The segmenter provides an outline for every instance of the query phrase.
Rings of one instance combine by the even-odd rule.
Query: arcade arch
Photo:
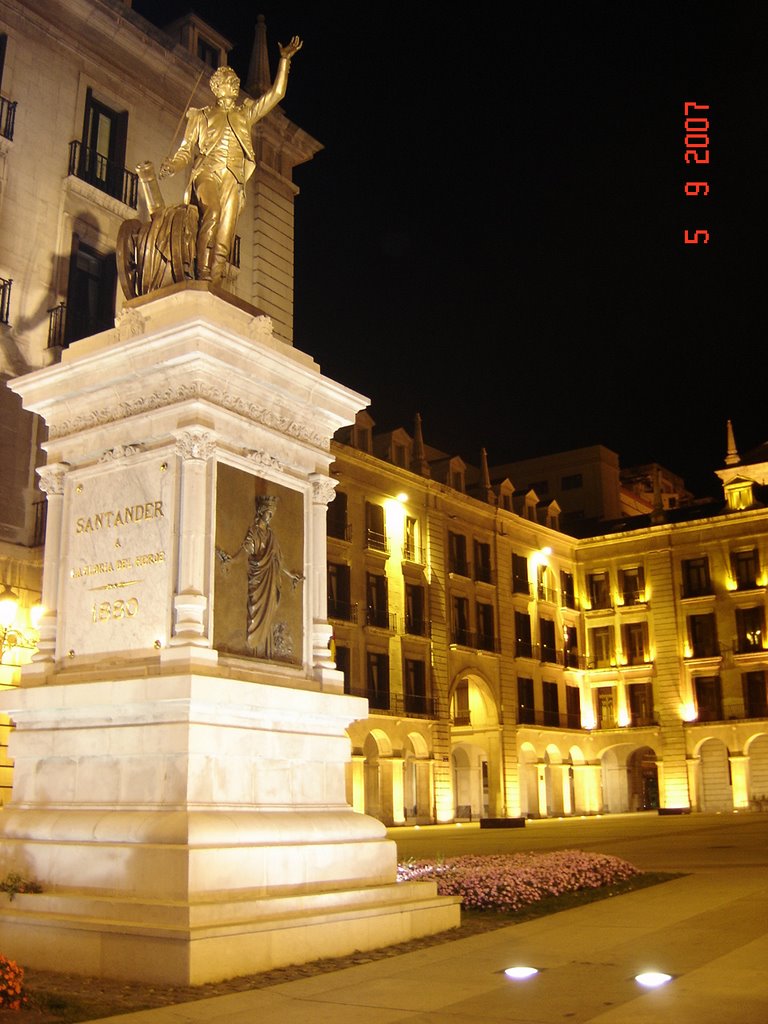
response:
[[[475,820],[482,817],[503,815],[501,738],[498,707],[490,684],[476,672],[464,672],[455,680],[450,696],[454,811],[457,818]]]
[[[601,765],[603,810],[607,813],[620,813],[658,808],[658,783],[657,754],[650,746],[633,747],[630,743],[613,745],[603,751],[600,758]]]

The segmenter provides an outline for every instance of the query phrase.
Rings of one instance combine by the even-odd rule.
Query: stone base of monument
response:
[[[445,899],[423,893],[428,883],[402,883],[395,892],[392,885],[280,898],[254,898],[247,894],[184,904],[158,900],[151,902],[65,893],[54,895],[20,895],[0,913],[4,948],[12,948],[17,961],[42,969],[129,981],[183,986],[204,984],[275,968],[387,946],[457,926],[446,913]]]
[[[347,725],[367,716],[367,701],[344,694],[344,677],[332,663],[327,606],[326,508],[333,495],[331,438],[367,401],[322,374],[315,360],[275,337],[269,317],[196,281],[129,304],[115,329],[72,344],[59,363],[11,382],[26,407],[46,419],[48,464],[40,473],[48,504],[40,642],[33,663],[23,669],[21,689],[0,694],[0,706],[15,722],[9,752],[14,761],[13,798],[0,815],[6,869],[39,880],[44,892],[0,904],[0,950],[28,965],[137,980],[193,984],[396,942],[458,925],[458,902],[437,896],[432,883],[396,884],[396,850],[379,821],[353,811],[346,801],[345,774],[351,759]]]
[[[2,949],[29,966],[169,984],[199,984],[285,965],[387,945],[458,926],[460,912],[456,900],[437,897],[432,883],[394,883],[396,852],[381,823],[333,801],[343,782],[347,721],[364,713],[359,698],[181,672],[133,679],[35,687],[3,695],[16,725],[11,747],[18,773],[13,805],[3,812],[5,866],[40,881],[45,891],[0,904]]]

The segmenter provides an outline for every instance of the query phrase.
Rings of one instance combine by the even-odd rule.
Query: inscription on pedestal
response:
[[[172,549],[174,502],[173,474],[166,463],[158,460],[137,465],[110,465],[97,475],[71,473],[66,483],[61,606],[67,609],[59,640],[59,656],[143,649],[164,645],[168,637],[171,593]]]

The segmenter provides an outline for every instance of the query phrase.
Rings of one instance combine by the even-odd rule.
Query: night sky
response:
[[[237,45],[230,61],[244,77],[257,13],[266,15],[274,74],[278,42],[298,33],[306,43],[294,62],[283,111],[326,148],[296,172],[296,346],[312,354],[327,374],[370,397],[377,428],[412,427],[414,411],[422,412],[426,441],[477,464],[482,445],[493,464],[599,442],[619,452],[622,465],[656,460],[681,474],[698,493],[712,492],[725,452],[725,420],[731,416],[741,452],[768,439],[765,341],[768,4],[747,2],[729,4],[592,2],[509,5],[500,13],[486,3],[467,5],[459,17],[435,4],[260,4],[134,0],[135,10],[161,25],[191,7]],[[684,102],[709,105],[688,115],[709,118],[709,165],[685,164]],[[683,244],[684,229],[709,231],[709,244]],[[706,181],[709,196],[685,197],[686,181]]]

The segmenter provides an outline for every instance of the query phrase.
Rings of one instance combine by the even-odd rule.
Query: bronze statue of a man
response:
[[[245,187],[257,164],[251,135],[254,124],[268,114],[285,97],[290,61],[303,44],[297,36],[287,45],[280,45],[280,62],[275,80],[271,88],[257,100],[248,99],[236,106],[241,81],[230,67],[220,67],[210,78],[210,87],[216,98],[216,105],[189,109],[185,137],[174,156],[162,161],[159,177],[167,177],[193,162],[190,184],[192,201],[200,211],[197,241],[197,278],[217,282],[224,276],[236,230],[237,221],[245,200]]]

